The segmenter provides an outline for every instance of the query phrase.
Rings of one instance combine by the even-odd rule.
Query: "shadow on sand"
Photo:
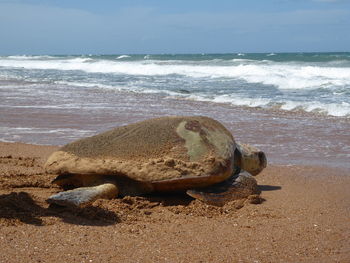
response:
[[[258,185],[258,188],[261,192],[266,191],[270,191],[281,190],[282,188],[281,186],[265,185]]]
[[[164,194],[159,193],[153,194],[143,195],[142,198],[146,199],[148,202],[153,203],[157,203],[162,206],[167,207],[183,205],[181,206],[187,206],[195,199],[183,192],[179,192],[181,193],[173,193],[169,194],[164,193]]]
[[[23,223],[39,226],[48,225],[43,218],[48,217],[61,219],[63,222],[76,225],[103,226],[112,225],[123,221],[115,212],[100,207],[92,206],[81,208],[70,208],[53,205],[47,207],[39,204],[27,192],[12,192],[12,193],[0,195],[0,225],[15,225]],[[139,210],[152,208],[156,206],[171,207],[176,207],[180,205],[186,207],[195,199],[183,193],[177,194],[166,194],[148,195],[137,197],[125,197],[118,200],[119,204],[122,203],[132,210],[136,209]],[[259,192],[281,190],[282,186],[264,185],[258,185]],[[259,198],[259,202],[250,201],[257,204],[266,200]]]
[[[0,195],[0,219],[13,219],[15,224],[19,224],[14,221],[18,220],[23,223],[41,226],[45,225],[45,222],[40,218],[47,217],[54,217],[61,218],[63,222],[80,225],[101,226],[111,225],[120,222],[119,217],[114,213],[110,211],[97,207],[76,208],[72,209],[56,206],[50,206],[47,208],[41,206],[36,203],[28,193],[24,192],[11,192],[13,193]]]

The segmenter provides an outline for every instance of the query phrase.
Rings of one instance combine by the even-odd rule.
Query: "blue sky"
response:
[[[121,54],[140,53],[144,54],[161,53],[221,53],[244,52],[293,52],[350,51],[350,0],[199,0],[150,0],[146,1],[136,0],[17,0],[0,0],[0,55],[21,54]]]

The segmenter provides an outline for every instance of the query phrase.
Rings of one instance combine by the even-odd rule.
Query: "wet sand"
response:
[[[50,195],[60,190],[49,183],[55,175],[45,175],[42,166],[49,154],[58,148],[54,146],[40,146],[18,143],[0,143],[0,262],[350,262],[350,181],[349,170],[318,166],[270,165],[257,177],[264,201],[260,204],[252,204],[247,201],[232,202],[222,207],[209,206],[184,195],[136,197],[127,197],[120,199],[95,201],[91,207],[73,210],[48,205],[44,200]]]

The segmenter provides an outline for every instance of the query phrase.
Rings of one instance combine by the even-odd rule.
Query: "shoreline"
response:
[[[173,115],[202,115],[214,118],[222,123],[233,134],[236,141],[253,144],[268,154],[269,161],[274,164],[321,165],[350,169],[348,139],[350,135],[350,119],[325,116],[317,116],[313,114],[294,112],[283,112],[279,110],[270,110],[259,108],[239,107],[226,104],[202,102],[187,100],[178,100],[150,94],[115,93],[111,97],[103,93],[98,93],[99,100],[108,101],[108,106],[94,109],[89,107],[74,110],[63,108],[42,109],[34,108],[18,108],[14,111],[10,109],[4,110],[2,116],[2,128],[3,132],[2,139],[11,142],[19,142],[41,145],[62,145],[81,138],[91,136],[110,129],[150,118]],[[85,99],[87,103],[102,103],[90,97]]]
[[[44,201],[48,196],[60,190],[50,183],[54,176],[44,174],[42,166],[49,154],[57,149],[57,146],[42,146],[19,143],[0,143],[0,262],[26,262],[30,261],[53,262],[93,262],[97,261],[110,262],[122,261],[127,262],[182,262],[197,261],[233,262],[346,262],[350,260],[350,245],[348,241],[350,234],[350,193],[347,188],[350,183],[349,171],[330,167],[270,165],[256,177],[264,200],[261,204],[234,202],[219,208],[210,206],[182,195],[169,196],[127,197],[110,200],[96,200],[91,207],[73,210],[51,207]]]

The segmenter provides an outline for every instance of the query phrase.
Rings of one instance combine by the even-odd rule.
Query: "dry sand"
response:
[[[49,195],[60,190],[50,184],[53,176],[44,174],[42,166],[49,154],[58,148],[53,146],[39,146],[16,143],[0,143],[0,262],[350,262],[350,180],[349,171],[331,168],[292,166],[269,166],[257,178],[265,202],[258,204],[240,201],[230,203],[223,207],[208,206],[185,195],[169,196],[134,197],[111,200],[97,200],[92,207],[73,210],[56,207],[49,207],[45,200]]]

